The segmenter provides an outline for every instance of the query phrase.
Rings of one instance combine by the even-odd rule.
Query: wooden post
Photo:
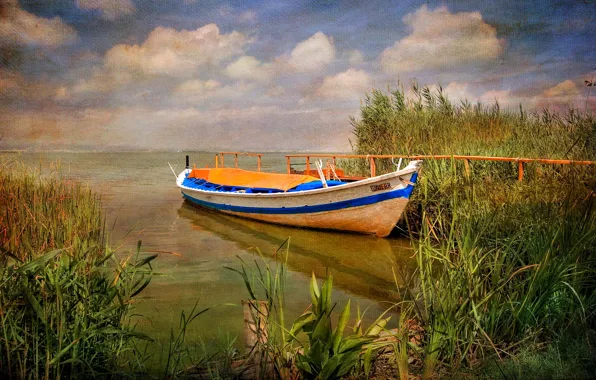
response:
[[[334,155],[332,158],[333,167],[335,168],[337,167],[336,164],[336,158]]]
[[[375,177],[376,175],[376,167],[373,156],[369,158],[370,161],[371,177]]]
[[[267,301],[242,300],[244,319],[244,342],[246,351],[252,351],[257,343],[265,344],[268,339],[267,324],[267,320],[269,311]]]
[[[238,168],[238,154],[235,154],[235,158],[234,162],[235,168]]]
[[[259,154],[257,159],[258,169],[259,173],[261,170],[261,156],[263,155]]]
[[[218,168],[219,167],[218,162],[219,160],[218,159],[219,157],[216,153],[215,158],[215,168]]]
[[[287,174],[291,174],[291,158],[288,156],[286,156],[286,164]]]
[[[523,161],[518,161],[518,181],[522,181],[523,179],[524,172]]]
[[[306,169],[307,173],[305,174],[310,175],[310,157],[308,156],[306,156]]]
[[[469,161],[468,159],[464,159],[464,166],[466,177],[470,178],[470,166]]]
[[[222,153],[220,153],[221,157],[221,163],[223,169],[225,167],[224,162],[224,154]]]

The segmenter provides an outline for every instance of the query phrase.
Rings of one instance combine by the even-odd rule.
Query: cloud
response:
[[[574,97],[580,93],[580,92],[577,86],[572,80],[566,80],[548,89],[543,92],[543,96],[549,98],[565,98]]]
[[[203,81],[197,79],[191,80],[184,82],[175,88],[175,92],[186,94],[192,94],[203,93],[215,90],[221,87],[221,83],[215,80],[211,80]]]
[[[50,82],[46,81],[33,80],[29,79],[19,72],[11,70],[5,70],[0,68],[0,102],[4,105],[11,104],[21,105],[25,103],[31,105],[37,105],[47,103],[47,101],[54,98],[58,87]]]
[[[204,101],[208,101],[212,104],[221,106],[227,101],[233,100],[243,96],[254,89],[256,85],[242,81],[228,85],[223,85],[219,81],[211,79],[205,81],[198,79],[193,79],[184,82],[175,87],[172,92],[173,98],[176,104],[196,104]]]
[[[471,102],[476,102],[477,98],[474,94],[469,91],[469,87],[470,87],[468,83],[462,83],[453,81],[455,82],[450,82],[447,86],[443,88],[443,93],[448,97],[449,101],[456,104],[465,99]]]
[[[319,72],[327,67],[336,57],[336,50],[333,43],[333,39],[320,32],[318,32],[307,39],[297,43],[289,55],[285,54],[277,57],[273,61],[267,62],[263,62],[252,56],[243,56],[231,63],[225,68],[224,73],[231,78],[245,80],[251,80],[261,82],[269,82],[279,74],[296,72],[305,73]],[[350,57],[358,60],[357,50],[353,50]]]
[[[428,69],[450,68],[459,65],[481,61],[489,61],[497,58],[503,53],[504,41],[497,37],[496,29],[483,21],[482,16],[479,12],[470,12],[450,13],[446,7],[440,7],[434,10],[430,10],[424,5],[415,12],[406,15],[403,20],[411,29],[411,34],[397,42],[392,46],[384,50],[380,57],[380,62],[383,70],[389,73],[397,73]]]
[[[114,46],[106,53],[104,63],[105,67],[114,70],[126,70],[147,75],[166,75],[176,77],[185,77],[192,76],[199,67],[210,66],[215,66],[227,59],[242,52],[245,45],[249,40],[241,33],[234,31],[228,34],[221,34],[217,25],[209,24],[195,30],[184,30],[178,31],[172,28],[158,27],[151,32],[143,44],[139,45],[130,45],[122,44]]]
[[[521,104],[526,108],[535,106],[536,100],[536,96],[531,94],[529,95],[523,95],[515,92],[509,89],[494,89],[482,91],[479,87],[478,83],[458,82],[454,81],[449,83],[446,87],[443,88],[443,92],[453,105],[460,105],[464,99],[473,104],[479,102],[487,106],[491,106],[497,101],[501,107],[508,108],[517,108]],[[408,97],[414,95],[409,92]],[[479,92],[481,95],[477,95]]]
[[[76,4],[79,8],[87,10],[99,10],[101,18],[112,21],[126,15],[134,13],[137,10],[131,0],[76,0]]]
[[[271,79],[275,73],[274,72],[272,64],[264,64],[253,56],[243,56],[227,66],[224,71],[229,78],[237,79],[261,81],[267,81]]]
[[[354,50],[349,50],[347,53],[347,59],[350,65],[354,66],[362,64],[364,61],[364,57],[361,51],[357,50],[358,49],[352,49]]]
[[[41,46],[54,47],[70,43],[77,40],[77,32],[70,26],[64,23],[58,16],[50,19],[39,17],[20,8],[17,1],[9,0],[6,3],[0,6],[0,39],[8,42],[36,46]]]
[[[107,93],[126,85],[132,82],[134,78],[131,73],[124,71],[112,71],[99,68],[95,68],[92,73],[88,78],[81,78],[73,85],[69,92],[76,93]]]
[[[292,67],[299,71],[316,71],[321,70],[324,68],[335,59],[336,51],[332,38],[328,37],[321,32],[318,32],[309,38],[297,44],[290,54],[288,62]]]
[[[58,101],[67,100],[71,99],[71,94],[68,88],[64,86],[62,86],[57,88],[55,92],[54,99]]]
[[[5,134],[5,141],[8,146],[19,147],[25,146],[41,149],[47,149],[57,142],[61,148],[71,148],[79,146],[94,146],[106,144],[110,137],[104,133],[104,126],[110,123],[114,117],[110,110],[87,108],[85,109],[71,109],[67,112],[59,112],[55,109],[17,110],[0,113],[0,123],[8,125],[7,121],[10,121],[9,127]]]
[[[371,78],[369,74],[362,70],[356,70],[351,68],[334,76],[329,76],[324,79],[320,87],[316,90],[315,95],[317,97],[329,99],[360,99],[368,91],[370,91],[372,84]]]
[[[556,85],[545,90],[537,97],[537,106],[542,107],[548,107],[560,110],[563,110],[569,107],[573,107],[583,109],[593,102],[586,102],[586,97],[583,95],[581,90],[573,80],[568,79],[562,82],[561,82]]]
[[[194,103],[214,95],[217,90],[221,88],[221,83],[215,80],[210,80],[204,81],[197,79],[186,81],[175,87],[172,93],[176,97],[183,100],[187,103]]]
[[[531,96],[526,99],[521,98],[512,94],[511,90],[490,90],[483,93],[478,99],[481,102],[485,104],[493,104],[496,102],[498,102],[500,106],[505,106],[507,107],[520,105],[520,101],[526,103],[531,100]]]

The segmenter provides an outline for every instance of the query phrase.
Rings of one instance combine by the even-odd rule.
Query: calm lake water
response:
[[[184,202],[168,164],[177,165],[177,173],[184,168],[184,153],[26,153],[20,154],[1,154],[5,159],[21,161],[31,166],[43,168],[46,172],[52,162],[60,161],[63,175],[87,184],[101,193],[113,246],[120,246],[121,256],[135,247],[141,239],[143,249],[173,252],[159,254],[153,268],[160,273],[140,295],[135,312],[140,314],[139,329],[163,341],[168,338],[171,327],[177,327],[182,309],[189,311],[198,299],[201,308],[230,302],[239,306],[217,306],[192,323],[187,339],[191,341],[200,338],[208,339],[226,334],[239,336],[238,345],[242,342],[243,317],[240,302],[248,296],[242,279],[224,266],[240,268],[239,257],[246,262],[260,260],[258,249],[268,259],[289,236],[291,240],[286,288],[286,319],[290,321],[301,313],[310,303],[308,287],[312,271],[321,279],[327,270],[334,275],[334,300],[341,305],[350,298],[364,309],[370,306],[367,316],[374,318],[390,305],[386,301],[398,300],[392,267],[412,272],[414,264],[408,239],[392,237],[385,239],[345,233],[315,231],[271,225],[224,215],[192,207]],[[282,153],[264,155],[262,166],[264,171],[285,172],[285,161]],[[196,166],[213,165],[214,153],[189,153]],[[240,157],[240,168],[256,169],[256,158]],[[233,158],[227,157],[226,164],[233,164]]]

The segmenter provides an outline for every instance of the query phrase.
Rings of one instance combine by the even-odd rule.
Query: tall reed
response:
[[[137,360],[133,339],[151,339],[135,331],[126,318],[135,296],[149,284],[152,272],[150,263],[156,256],[142,257],[139,243],[137,251],[120,256],[106,245],[99,197],[82,185],[65,180],[55,173],[45,176],[24,167],[17,168],[0,165],[0,374],[13,378],[103,377],[117,374],[122,370],[135,371],[142,370],[142,363]]]
[[[596,172],[594,167],[527,165],[523,182],[516,181],[517,169],[512,163],[472,162],[468,172],[461,161],[449,160],[426,160],[402,227],[411,233],[416,245],[417,271],[409,297],[418,306],[402,310],[411,318],[417,320],[423,330],[421,344],[413,351],[402,345],[398,350],[400,373],[404,374],[404,353],[422,357],[422,378],[428,378],[445,369],[453,371],[462,366],[472,367],[487,358],[503,359],[516,354],[521,347],[539,347],[559,337],[571,326],[589,335],[595,329],[596,303],[596,217],[594,211]],[[355,154],[461,154],[495,156],[536,157],[592,160],[596,159],[596,119],[590,114],[569,110],[563,116],[550,112],[503,111],[497,103],[489,105],[450,102],[441,89],[419,88],[414,82],[411,91],[414,97],[407,99],[403,89],[388,92],[374,91],[366,97],[362,105],[359,119],[352,118]],[[352,171],[362,173],[368,170],[366,161],[352,161],[347,164]],[[390,160],[378,160],[376,167],[382,171],[395,170]]]

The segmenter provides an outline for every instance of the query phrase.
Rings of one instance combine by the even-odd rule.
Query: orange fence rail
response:
[[[448,159],[463,160],[466,172],[469,174],[469,161],[490,161],[513,162],[518,164],[518,180],[522,181],[524,173],[524,163],[531,163],[553,164],[572,165],[591,165],[596,163],[592,161],[560,160],[554,159],[522,158],[502,157],[476,156],[454,155],[417,155],[413,156],[401,155],[360,155],[338,154],[292,154],[285,155],[287,172],[290,173],[291,169],[291,158],[306,158],[306,170],[310,171],[310,158],[332,158],[334,166],[337,158],[361,158],[368,159],[371,170],[371,177],[376,176],[376,167],[374,159],[404,158],[407,159]]]
[[[395,158],[424,160],[425,159],[452,159],[464,161],[464,167],[466,172],[469,176],[470,168],[470,161],[487,161],[510,162],[517,163],[518,167],[518,180],[522,182],[524,174],[524,164],[529,163],[554,164],[567,165],[591,165],[596,164],[594,161],[567,160],[553,159],[531,158],[496,157],[484,156],[450,155],[416,155],[412,156],[404,155],[367,155],[345,154],[285,154],[287,174],[291,174],[291,160],[295,158],[305,158],[306,171],[310,173],[310,158],[323,158],[332,159],[333,165],[336,166],[336,159],[341,158],[359,158],[368,159],[372,177],[376,176],[376,168],[375,159],[388,159]],[[215,167],[224,167],[226,154],[234,156],[234,167],[238,169],[238,157],[242,155],[256,157],[258,170],[260,172],[263,153],[233,152],[221,152],[215,155]]]

